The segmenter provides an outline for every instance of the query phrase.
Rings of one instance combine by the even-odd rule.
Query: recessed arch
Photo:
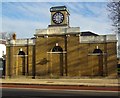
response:
[[[63,51],[62,47],[57,44],[59,43],[56,43],[56,44],[51,50],[52,55],[51,53],[52,56],[50,57],[57,56],[58,56],[59,60],[59,65],[58,63],[59,69],[59,75],[62,76],[63,76],[64,71],[62,70],[64,70],[63,65]],[[51,59],[52,59],[52,58],[51,57]],[[51,62],[51,64],[52,64],[52,63]]]
[[[98,58],[98,62],[99,64],[98,63],[99,67],[98,68],[99,76],[103,76],[103,54],[101,53],[103,53],[101,49],[98,48],[98,45],[96,49],[94,49],[93,53],[96,54],[97,54]]]

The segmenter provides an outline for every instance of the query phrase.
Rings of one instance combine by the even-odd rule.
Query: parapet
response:
[[[17,39],[15,40],[11,40],[7,41],[6,45],[12,45],[16,46],[19,45],[17,46],[22,45],[35,45],[35,39]]]
[[[117,42],[116,37],[116,35],[111,35],[113,34],[109,35],[105,35],[93,36],[80,36],[80,43],[98,43],[111,42]]]
[[[36,29],[36,33],[35,36],[37,36],[43,34],[48,34],[46,35],[53,34],[65,34],[73,32],[76,33],[76,32],[80,32],[80,28],[78,27],[61,27],[57,26],[59,27],[49,27],[46,29]]]

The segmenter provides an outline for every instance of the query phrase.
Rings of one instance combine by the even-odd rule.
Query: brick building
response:
[[[116,36],[114,35],[100,35],[93,33],[89,31],[84,32],[80,32],[80,28],[78,27],[70,27],[69,24],[69,14],[70,16],[68,9],[64,6],[59,6],[57,7],[52,7],[50,8],[51,16],[51,25],[47,26],[49,27],[45,29],[36,29],[35,37],[30,39],[16,39],[15,35],[14,35],[12,40],[7,41],[6,48],[7,46],[6,55],[6,76],[14,77],[15,76],[32,76],[32,78],[35,78],[36,76],[41,77],[60,77],[64,76],[77,77],[84,77],[99,76],[103,77],[104,76],[116,77],[117,75],[117,61],[116,40]]]

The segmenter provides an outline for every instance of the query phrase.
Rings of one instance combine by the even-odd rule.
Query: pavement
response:
[[[76,79],[35,79],[21,78],[9,79],[11,78],[8,78],[4,79],[0,79],[0,82],[3,84],[14,84],[19,85],[17,84],[22,85],[44,85],[53,86],[51,85],[56,86],[98,86],[102,87],[100,86],[105,87],[119,87],[120,85],[119,79],[111,79],[103,78],[99,78],[93,79],[95,78],[90,78],[84,79],[86,78]]]

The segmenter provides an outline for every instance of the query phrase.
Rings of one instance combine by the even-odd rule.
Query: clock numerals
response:
[[[64,15],[60,12],[56,12],[52,17],[53,22],[56,24],[61,24],[62,23],[64,19]]]

